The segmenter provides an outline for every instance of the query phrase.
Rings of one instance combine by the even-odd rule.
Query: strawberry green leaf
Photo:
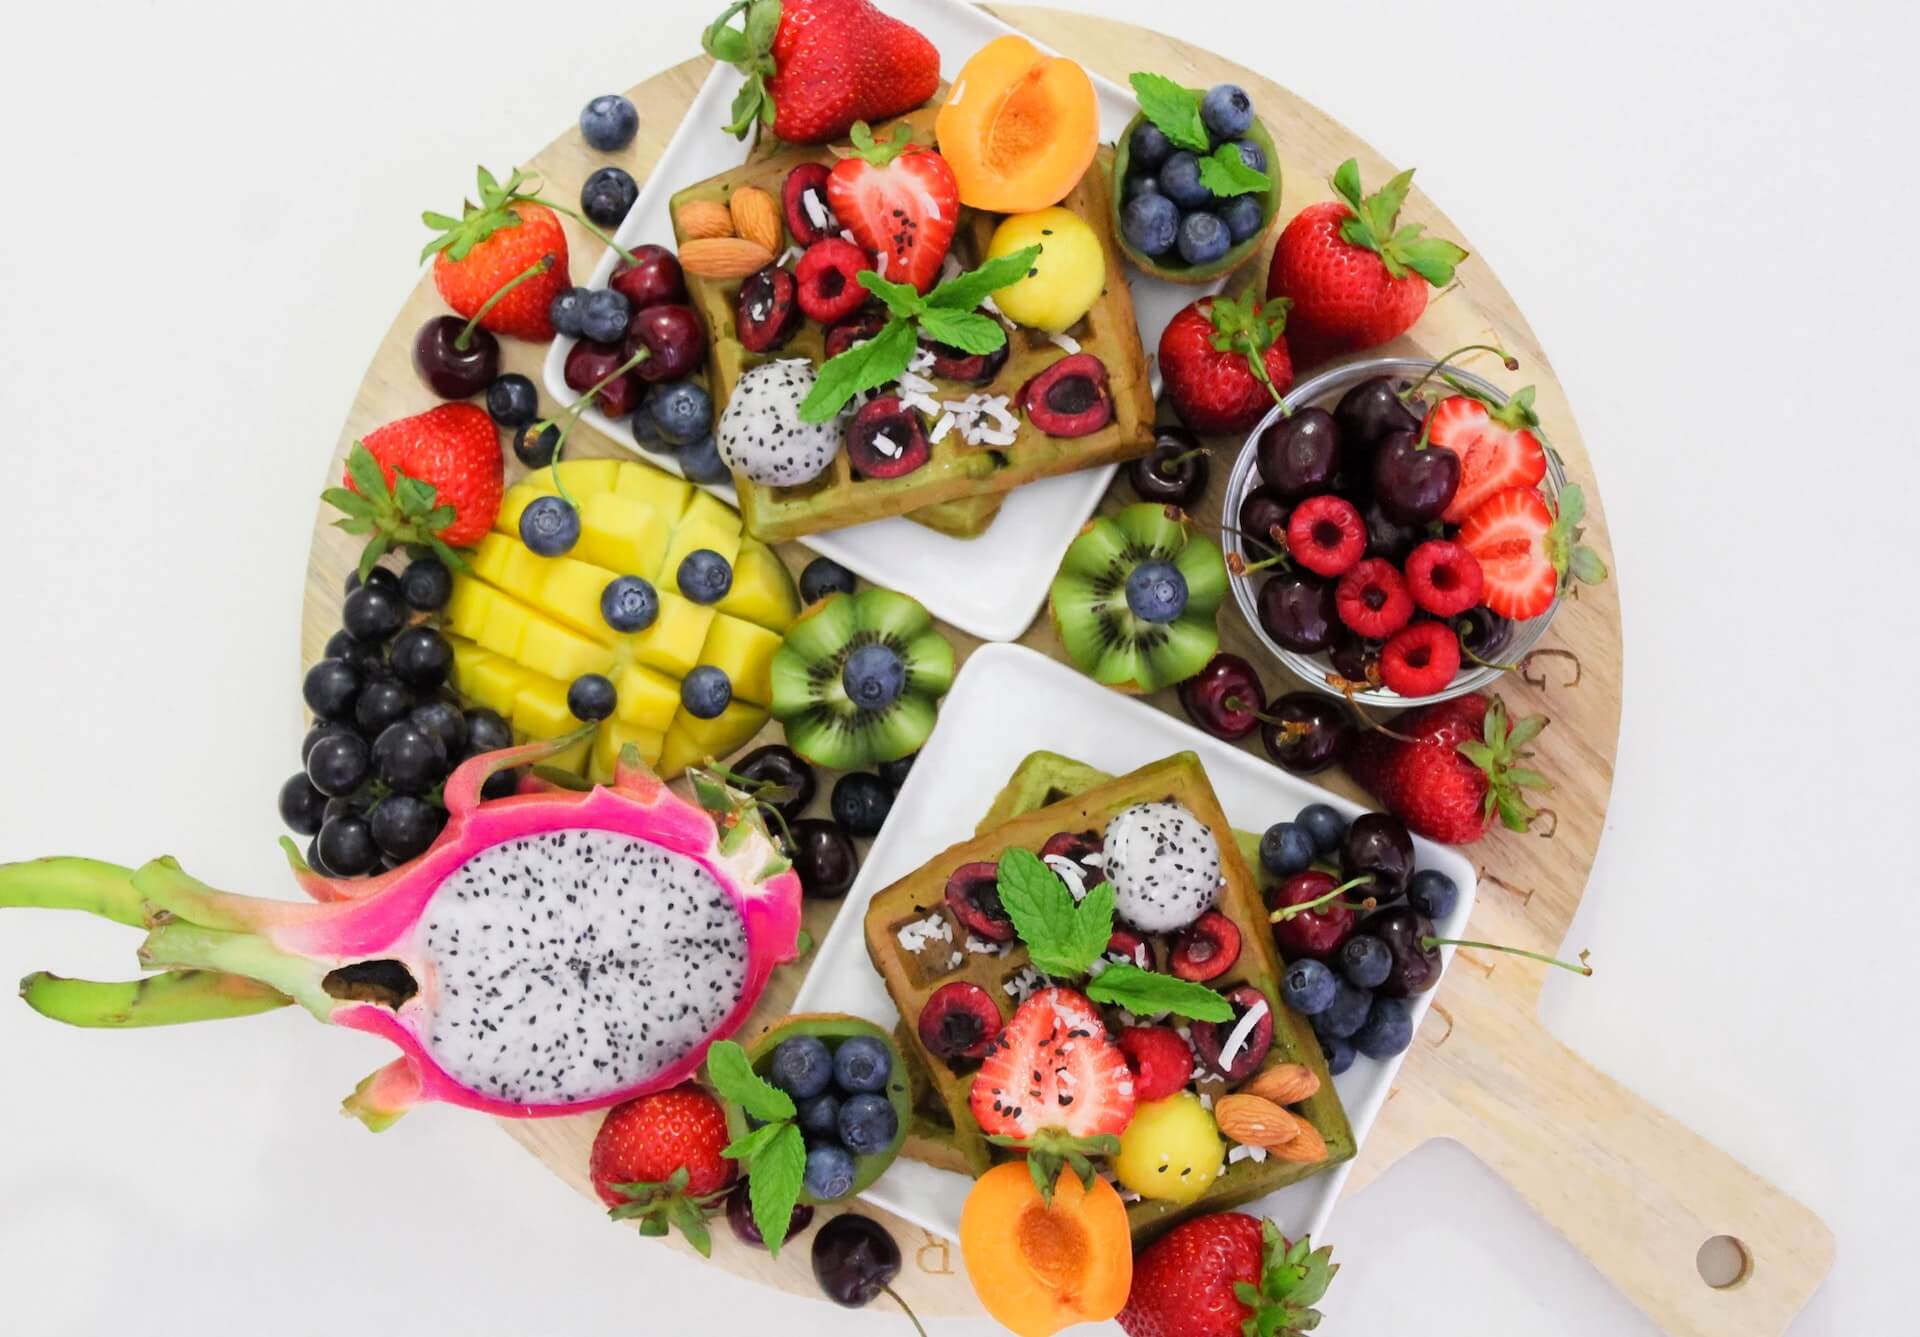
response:
[[[1265,173],[1248,167],[1234,143],[1222,145],[1211,154],[1199,159],[1199,178],[1202,185],[1223,199],[1244,194],[1264,192],[1271,189],[1271,178]]]
[[[1210,140],[1201,112],[1201,95],[1164,76],[1148,72],[1137,72],[1128,76],[1142,112],[1177,147],[1200,153],[1208,152]]]
[[[804,1179],[806,1153],[804,1139],[797,1126],[789,1123],[781,1126],[779,1132],[752,1162],[749,1175],[749,1198],[754,1220],[771,1254],[776,1257],[785,1239]]]
[[[1041,246],[1035,245],[986,262],[972,271],[958,275],[934,288],[924,300],[927,307],[972,311],[993,294],[1028,275],[1041,253]]]
[[[1598,584],[1608,579],[1609,571],[1605,563],[1593,549],[1583,545],[1575,548],[1569,562],[1569,575],[1577,582],[1587,584]]]
[[[1553,788],[1552,782],[1540,773],[1532,769],[1515,767],[1508,772],[1509,782],[1517,787],[1549,790]]]
[[[1337,194],[1358,214],[1363,202],[1361,182],[1356,159],[1350,158],[1342,163],[1332,178],[1332,184]]]
[[[376,533],[365,547],[360,557],[357,570],[362,581],[366,580],[380,560],[392,547],[391,538],[386,533]]]
[[[381,500],[390,494],[383,472],[369,450],[361,442],[355,442],[350,452],[347,463],[348,474],[356,490],[371,501]]]
[[[1543,716],[1529,716],[1513,723],[1506,736],[1505,745],[1510,751],[1516,751],[1539,735],[1546,725],[1547,719]]]
[[[745,32],[748,49],[755,57],[765,57],[771,52],[782,15],[782,6],[779,0],[754,0],[748,5]]]
[[[1490,768],[1495,762],[1495,751],[1485,743],[1473,741],[1459,743],[1457,750],[1476,766],[1484,770]]]
[[[874,339],[851,348],[828,361],[820,368],[815,386],[798,408],[801,420],[812,423],[828,422],[858,393],[884,385],[905,371],[918,344],[914,326],[908,320],[892,319]]]
[[[1377,253],[1390,276],[1398,280],[1413,272],[1435,287],[1451,282],[1456,266],[1468,256],[1464,249],[1451,242],[1423,236],[1423,224],[1397,225],[1397,216],[1410,192],[1413,168],[1396,175],[1372,196],[1363,196],[1356,160],[1349,159],[1336,171],[1332,184],[1353,212],[1341,225],[1341,237],[1350,244]]]
[[[682,1197],[675,1199],[669,1211],[672,1223],[678,1229],[689,1244],[702,1258],[711,1258],[711,1238],[703,1210],[691,1200]]]
[[[331,487],[323,491],[321,499],[349,516],[356,517],[371,517],[373,510],[372,503],[357,492],[342,487]]]
[[[1087,985],[1086,994],[1094,1002],[1120,1007],[1139,1016],[1154,1016],[1168,1012],[1196,1020],[1226,1022],[1232,1018],[1232,1007],[1223,996],[1202,984],[1124,964],[1110,964]]]
[[[881,299],[892,316],[902,318],[912,318],[920,314],[925,304],[924,300],[913,286],[890,281],[870,270],[861,270],[857,276],[857,281],[870,292]]]
[[[990,353],[1004,346],[1007,334],[997,321],[974,312],[955,311],[942,308],[927,308],[918,317],[919,330],[927,337],[935,341],[974,355]]]
[[[1434,287],[1442,287],[1452,281],[1456,267],[1467,258],[1469,252],[1448,240],[1421,237],[1407,242],[1396,240],[1390,245],[1387,258],[1414,272]]]
[[[858,121],[851,127],[850,136],[854,157],[876,166],[885,167],[912,147],[913,128],[903,121],[896,123],[889,139],[876,142],[866,121]]]
[[[709,1048],[706,1066],[707,1080],[721,1096],[739,1106],[748,1114],[764,1121],[792,1119],[796,1112],[791,1096],[767,1082],[754,1071],[745,1051],[737,1042],[723,1039]]]

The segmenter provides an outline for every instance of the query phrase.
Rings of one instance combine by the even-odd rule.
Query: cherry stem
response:
[[[1434,362],[1419,380],[1398,395],[1403,404],[1410,399],[1435,375],[1455,358],[1470,351],[1488,351],[1501,358],[1506,371],[1517,371],[1520,365],[1517,359],[1499,346],[1482,344],[1469,344],[1453,350]]]
[[[1504,672],[1517,671],[1524,666],[1519,663],[1501,663],[1484,659],[1469,648],[1462,637],[1460,648],[1463,655],[1476,665]],[[1463,620],[1455,625],[1457,634],[1470,625]]]
[[[623,363],[589,388],[554,419],[538,420],[528,430],[535,439],[549,427],[559,427],[559,435],[554,444],[550,467],[558,494],[570,505],[578,506],[568,493],[557,467],[561,460],[563,449],[572,430],[588,406],[592,404],[599,391],[628,373],[651,357],[651,351],[643,346]],[[566,419],[564,427],[559,424],[558,418]]]
[[[1169,477],[1168,469],[1196,457],[1203,457],[1209,454],[1206,447],[1196,447],[1169,458],[1159,461],[1153,465],[1153,471],[1163,477]]]
[[[618,244],[613,238],[588,219],[570,207],[557,203],[536,194],[521,197],[528,202],[539,204],[573,219],[594,237],[613,250],[629,265],[638,264],[636,257]]]
[[[454,347],[463,353],[468,349],[472,333],[488,312],[512,290],[532,277],[549,272],[555,263],[555,255],[548,253],[498,288],[473,314],[454,341]]]
[[[919,1337],[927,1337],[925,1330],[911,1308],[906,1302],[889,1284],[883,1283],[881,1289],[898,1304],[912,1323]]]
[[[1594,971],[1588,960],[1590,953],[1584,950],[1579,953],[1578,965],[1545,954],[1509,946],[1478,941],[1443,938],[1431,935],[1424,935],[1419,939],[1424,951],[1443,945],[1494,951],[1516,955],[1561,968],[1585,977],[1592,977]]]
[[[1280,908],[1269,913],[1269,921],[1275,923],[1287,922],[1335,900],[1354,887],[1373,882],[1373,874],[1367,873],[1339,885],[1322,895],[1310,901]],[[1362,903],[1343,903],[1343,908],[1356,909],[1373,909],[1376,902],[1370,896]]]

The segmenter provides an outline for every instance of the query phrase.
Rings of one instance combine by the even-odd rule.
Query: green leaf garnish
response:
[[[1210,140],[1201,112],[1202,94],[1159,74],[1136,71],[1129,78],[1142,112],[1177,147],[1204,154],[1209,150]]]
[[[754,1220],[771,1254],[776,1257],[785,1239],[804,1179],[806,1151],[803,1135],[795,1124],[783,1122],[761,1152],[753,1157],[749,1169],[749,1198]]]
[[[1137,1016],[1153,1016],[1169,1012],[1196,1020],[1224,1023],[1233,1017],[1232,1007],[1223,996],[1202,984],[1124,964],[1111,964],[1087,985],[1086,994],[1092,1001],[1124,1008]]]
[[[1062,880],[1040,858],[1027,850],[1015,848],[1002,852],[997,865],[997,892],[1036,969],[1055,978],[1072,978],[1085,974],[1111,939],[1114,913],[1112,883],[1103,881],[1090,889],[1078,905]]]
[[[820,423],[831,421],[856,394],[884,385],[900,376],[910,362],[918,342],[913,323],[895,317],[871,340],[860,343],[821,365],[813,388],[799,406],[798,415],[805,422]]]
[[[1245,194],[1263,193],[1271,189],[1272,181],[1267,174],[1247,166],[1236,144],[1227,142],[1212,153],[1199,159],[1199,182],[1221,199]]]
[[[356,440],[349,451],[346,468],[351,487],[328,487],[321,498],[344,514],[335,524],[346,533],[369,540],[359,556],[357,569],[363,581],[382,557],[396,546],[415,544],[430,546],[453,571],[468,571],[465,560],[439,538],[439,532],[455,521],[454,508],[437,504],[435,487],[394,468],[390,487],[381,465],[363,443]]]
[[[1423,236],[1423,224],[1396,225],[1398,214],[1410,191],[1413,168],[1399,173],[1371,197],[1363,195],[1356,159],[1347,159],[1336,171],[1331,184],[1353,213],[1341,225],[1341,236],[1350,244],[1377,252],[1392,278],[1402,278],[1412,271],[1434,286],[1443,286],[1452,280],[1456,266],[1467,258],[1468,252],[1452,242]]]
[[[972,311],[994,293],[1018,281],[1031,271],[1043,248],[1039,244],[986,262],[974,270],[960,274],[935,287],[923,300],[926,307]]]
[[[1005,332],[997,321],[973,311],[961,311],[942,308],[930,308],[923,311],[918,318],[920,332],[928,338],[970,354],[985,354],[993,352],[1005,343]]]
[[[754,1071],[743,1047],[731,1040],[722,1040],[709,1047],[706,1068],[707,1080],[723,1098],[739,1106],[750,1116],[768,1122],[790,1119],[795,1115],[795,1106],[790,1096],[767,1082]]]

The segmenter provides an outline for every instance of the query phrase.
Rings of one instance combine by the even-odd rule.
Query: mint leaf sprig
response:
[[[736,1042],[723,1039],[710,1047],[706,1065],[707,1081],[722,1098],[739,1106],[749,1116],[762,1124],[724,1148],[721,1155],[740,1163],[749,1176],[749,1200],[754,1220],[771,1254],[777,1258],[803,1185],[806,1152],[804,1138],[794,1121],[796,1109],[790,1096],[764,1080],[753,1069],[745,1050]]]
[[[1272,188],[1272,179],[1268,174],[1247,165],[1237,144],[1230,142],[1221,145],[1210,154],[1198,159],[1200,184],[1222,200],[1244,194],[1263,194]]]
[[[1211,141],[1201,114],[1202,94],[1162,75],[1149,72],[1135,72],[1128,77],[1142,112],[1177,147],[1205,155],[1210,149]]]
[[[1087,995],[1094,1002],[1120,1007],[1137,1016],[1147,1017],[1171,1013],[1194,1020],[1222,1023],[1233,1019],[1233,1008],[1226,998],[1203,984],[1145,970],[1137,966],[1118,963],[1110,965],[1087,986]]]
[[[885,304],[890,317],[877,335],[822,364],[814,387],[798,408],[799,418],[810,423],[824,423],[834,418],[855,395],[893,381],[908,368],[921,336],[976,355],[993,352],[1006,344],[1005,330],[995,321],[975,310],[987,297],[1027,275],[1042,250],[1037,245],[991,261],[936,286],[923,296],[911,286],[892,282],[871,271],[860,271],[858,281]]]

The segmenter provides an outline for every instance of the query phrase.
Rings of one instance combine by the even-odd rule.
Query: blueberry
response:
[[[842,667],[842,686],[849,701],[860,709],[874,711],[885,709],[899,697],[906,684],[906,668],[898,653],[885,643],[873,642],[859,647],[848,656]]]
[[[1200,182],[1198,159],[1191,151],[1181,150],[1169,157],[1159,171],[1158,180],[1161,193],[1185,209],[1204,208],[1215,201],[1212,192]]]
[[[854,1163],[850,1154],[842,1147],[832,1143],[820,1142],[809,1148],[806,1155],[803,1185],[807,1194],[819,1201],[831,1201],[845,1196],[852,1190],[855,1174]]]
[[[1133,130],[1130,141],[1129,161],[1133,168],[1149,173],[1157,170],[1173,152],[1173,145],[1164,132],[1151,121],[1143,119]]]
[[[1180,228],[1180,218],[1177,206],[1167,197],[1158,193],[1138,195],[1125,206],[1122,223],[1124,235],[1128,243],[1141,253],[1151,256],[1161,256],[1174,248]]]
[[[450,759],[457,759],[465,755],[469,737],[467,720],[458,705],[447,699],[436,699],[417,705],[408,717],[408,721],[416,727],[438,739]]]
[[[278,812],[283,824],[299,835],[312,836],[318,833],[323,820],[323,812],[327,799],[312,783],[303,770],[291,776],[283,783],[278,796]]]
[[[1242,87],[1230,84],[1219,84],[1208,90],[1201,103],[1201,117],[1209,132],[1218,140],[1230,140],[1245,134],[1253,123],[1253,105],[1250,97]]]
[[[1282,980],[1282,999],[1289,1008],[1300,1015],[1312,1017],[1326,1011],[1332,1003],[1339,984],[1332,971],[1322,962],[1311,959],[1301,959],[1288,964]]]
[[[1154,174],[1147,172],[1130,172],[1123,183],[1122,192],[1122,203],[1127,203],[1144,196],[1161,194]]]
[[[380,778],[395,792],[417,794],[424,792],[446,775],[449,759],[440,739],[403,719],[390,725],[381,732],[373,745],[372,756]]]
[[[1303,808],[1296,816],[1295,822],[1305,828],[1312,837],[1317,853],[1324,856],[1333,854],[1338,850],[1345,833],[1347,823],[1334,808],[1326,804],[1316,803]]]
[[[1226,227],[1232,242],[1237,244],[1257,235],[1261,231],[1265,221],[1264,207],[1259,197],[1252,195],[1241,195],[1227,201],[1219,211],[1219,215]]]
[[[1156,559],[1142,562],[1131,571],[1126,581],[1126,599],[1129,610],[1144,621],[1163,625],[1175,621],[1185,610],[1188,600],[1188,589],[1184,574],[1172,562]]]
[[[368,823],[363,818],[343,816],[331,819],[323,824],[316,838],[316,848],[327,869],[336,876],[347,877],[359,876],[372,871],[379,861],[380,853],[373,839]]]
[[[694,718],[713,719],[722,714],[732,700],[732,686],[728,675],[717,666],[701,665],[690,671],[681,682],[682,705]]]
[[[892,806],[894,789],[877,775],[856,772],[843,775],[836,783],[831,794],[831,809],[834,820],[854,836],[870,837],[878,833]]]
[[[581,316],[582,332],[586,338],[602,342],[615,342],[623,338],[632,312],[631,303],[625,294],[615,289],[608,288],[591,291],[583,305]]]
[[[1352,986],[1345,981],[1336,979],[1333,999],[1325,1009],[1312,1017],[1312,1024],[1317,1034],[1326,1038],[1348,1039],[1366,1022],[1373,999],[1369,991]]]
[[[905,781],[917,758],[917,752],[898,759],[881,763],[878,768],[879,777],[897,790]]]
[[[1376,989],[1384,982],[1392,970],[1392,957],[1384,942],[1379,938],[1370,934],[1356,934],[1343,945],[1339,954],[1339,964],[1342,973],[1351,984],[1362,989]]]
[[[432,612],[441,609],[450,599],[453,583],[451,572],[439,557],[431,554],[413,560],[401,576],[401,589],[403,600],[411,610],[422,612]]]
[[[528,469],[541,469],[551,464],[559,444],[559,428],[551,422],[536,422],[517,429],[513,444],[514,454]]]
[[[838,1133],[842,1145],[855,1155],[873,1155],[885,1149],[893,1140],[898,1129],[898,1116],[890,1102],[882,1095],[864,1092],[851,1096],[842,1103],[838,1116]]]
[[[839,1137],[838,1126],[840,1099],[831,1092],[824,1092],[809,1099],[796,1100],[796,1121],[802,1132],[812,1139],[830,1139]]]
[[[1386,1060],[1404,1052],[1412,1042],[1413,1028],[1409,1010],[1403,1000],[1391,998],[1378,998],[1373,1001],[1365,1022],[1351,1037],[1353,1046],[1362,1054],[1375,1060]]]
[[[1184,216],[1179,226],[1178,248],[1181,256],[1188,264],[1198,266],[1211,264],[1221,259],[1231,247],[1233,239],[1227,225],[1218,214],[1196,210]]]
[[[408,716],[415,704],[412,692],[396,679],[380,678],[367,683],[355,704],[354,717],[357,728],[367,739],[375,739],[389,726]]]
[[[615,152],[626,148],[637,134],[638,116],[633,103],[623,96],[614,94],[596,96],[583,108],[579,120],[581,132],[589,146],[603,152]]]
[[[358,789],[368,776],[371,768],[370,751],[366,742],[355,734],[340,733],[321,739],[315,744],[306,761],[306,774],[317,790],[331,797],[347,795]]]
[[[887,1045],[877,1037],[866,1035],[854,1035],[840,1043],[833,1056],[834,1083],[844,1092],[881,1092],[892,1074],[891,1056]]]
[[[617,228],[631,209],[638,197],[638,186],[630,174],[619,167],[607,166],[596,170],[584,183],[580,197],[581,211],[591,221],[608,231]]]
[[[1253,140],[1243,139],[1235,142],[1235,146],[1239,153],[1242,163],[1251,170],[1265,174],[1268,169],[1268,156],[1263,146]]]
[[[581,320],[585,302],[590,292],[588,288],[575,286],[562,290],[551,299],[548,312],[549,320],[558,335],[577,338],[582,334]]]
[[[733,573],[731,566],[721,555],[713,550],[702,548],[690,552],[681,560],[676,573],[676,581],[681,594],[694,603],[705,605],[716,603],[726,596],[732,585]]]
[[[328,658],[319,661],[309,669],[303,681],[303,698],[310,709],[322,720],[337,720],[350,715],[363,686],[362,672],[354,664],[342,659]]]
[[[611,717],[617,703],[615,690],[610,680],[603,675],[590,673],[580,675],[568,686],[567,701],[569,709],[576,718],[584,722],[594,722]]]
[[[730,478],[730,472],[720,457],[714,436],[709,434],[697,442],[682,449],[677,457],[682,474],[690,481],[701,484],[715,484],[727,482]]]
[[[1329,1075],[1338,1076],[1351,1068],[1355,1058],[1355,1048],[1347,1039],[1319,1036],[1319,1041],[1328,1066]]]
[[[495,423],[503,428],[517,428],[532,422],[538,414],[538,393],[533,383],[527,376],[517,373],[507,373],[495,379],[486,389],[486,408]]]
[[[390,665],[395,676],[410,686],[418,688],[435,688],[445,682],[453,664],[452,646],[441,633],[428,626],[408,627],[393,640],[390,652]]]
[[[816,557],[803,569],[799,581],[799,590],[803,602],[809,604],[819,601],[834,593],[853,594],[856,588],[856,578],[850,570],[827,557]]]
[[[1436,922],[1447,918],[1456,907],[1459,895],[1458,888],[1453,879],[1436,869],[1421,869],[1415,872],[1408,889],[1408,902],[1415,911]]]
[[[383,642],[399,630],[406,620],[407,612],[399,591],[397,577],[393,577],[393,586],[369,584],[347,595],[343,607],[342,624],[350,635],[360,642]]]
[[[659,613],[659,598],[654,586],[648,580],[635,576],[621,576],[610,582],[604,589],[600,602],[602,616],[613,630],[630,633],[642,631],[654,623]]]
[[[476,708],[467,713],[468,738],[466,756],[473,756],[505,749],[513,745],[512,732],[505,719],[496,712],[487,708]]]
[[[646,403],[646,409],[662,440],[675,447],[687,447],[710,433],[713,425],[713,405],[710,395],[703,387],[691,381],[677,381],[654,387]]]
[[[519,532],[522,542],[536,555],[549,557],[562,555],[573,548],[580,536],[580,519],[575,507],[559,496],[539,496],[526,506],[520,517]]]
[[[782,1040],[775,1048],[766,1075],[769,1082],[797,1101],[811,1099],[825,1092],[833,1079],[833,1061],[829,1050],[823,1041],[813,1035],[798,1035]]]
[[[424,853],[444,826],[447,816],[446,811],[418,797],[402,794],[393,794],[381,800],[372,811],[369,821],[372,838],[383,854],[396,862],[404,862]]]
[[[1289,877],[1310,867],[1315,853],[1313,837],[1303,826],[1293,822],[1281,822],[1273,825],[1263,834],[1259,849],[1260,861],[1267,871],[1278,877]]]

